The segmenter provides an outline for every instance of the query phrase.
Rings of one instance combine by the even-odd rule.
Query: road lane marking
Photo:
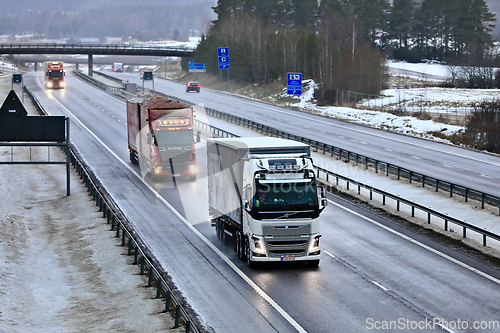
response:
[[[468,265],[458,260],[416,240],[392,229],[372,219],[354,211],[348,208],[329,199],[328,200],[330,203],[352,214],[369,222],[406,240],[435,254],[456,264],[489,280],[495,283],[500,285],[500,280],[471,266]]]
[[[375,281],[373,281],[371,282],[380,288],[385,291],[388,291],[388,288],[385,287],[379,283]]]
[[[258,294],[264,299],[286,320],[299,332],[304,333],[308,332],[297,322],[274,300],[242,271],[221,251],[200,232],[169,203],[165,198],[143,179],[129,164],[124,161],[95,134],[86,126],[69,110],[52,95],[52,99],[70,115],[73,117],[73,121],[75,121],[79,124],[92,136],[113,156],[125,167],[131,172],[160,200],[190,229],[225,262],[229,266]]]

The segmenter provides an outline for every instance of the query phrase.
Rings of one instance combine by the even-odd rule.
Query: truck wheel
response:
[[[134,152],[133,150],[130,150],[130,160],[132,164],[137,164],[137,162],[138,162]]]
[[[225,229],[224,223],[225,222],[221,221],[220,226],[220,238],[223,244],[224,242],[225,244],[225,234],[224,227]]]
[[[216,234],[218,239],[220,240],[220,226],[219,228],[220,222],[218,218],[216,221]]]
[[[240,260],[242,260],[242,256],[241,241],[241,235],[240,231],[236,231],[236,237],[235,241],[236,245],[236,249],[237,255]]]
[[[246,258],[247,264],[249,268],[254,268],[256,264],[251,259],[251,251],[250,246],[247,239],[245,247],[246,251]]]
[[[308,261],[308,265],[311,267],[318,267],[319,265],[320,260],[319,259],[317,260],[310,260]]]
[[[239,238],[240,254],[240,258],[242,261],[246,261],[246,250],[244,237],[242,232],[240,232]]]

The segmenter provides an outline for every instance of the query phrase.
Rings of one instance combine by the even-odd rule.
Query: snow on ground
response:
[[[147,284],[147,275],[140,276],[138,266],[132,265],[133,257],[127,256],[127,248],[119,246],[120,242],[102,217],[75,171],[71,167],[71,195],[66,197],[66,174],[64,165],[0,165],[0,192],[2,196],[0,203],[0,332],[54,332],[179,332],[185,328],[172,329],[174,322],[171,313],[162,313],[165,306],[163,299],[156,299],[156,288],[144,288]],[[4,100],[11,88],[11,75],[0,77],[0,100]],[[47,155],[47,148],[34,148],[32,158],[43,160]],[[16,161],[29,159],[30,151],[16,148]],[[52,160],[65,160],[62,151],[53,148],[50,152]],[[0,160],[10,159],[8,148],[0,147]],[[27,99],[24,104],[30,114],[35,114],[33,105]],[[15,84],[16,95],[21,96],[21,88]]]
[[[355,108],[349,107],[317,106],[313,94],[317,84],[311,79],[303,81],[303,94],[298,97],[294,96],[291,106],[330,117],[382,129],[444,142],[450,142],[436,137],[431,132],[440,132],[448,136],[457,133],[464,132],[464,116],[471,112],[476,105],[485,100],[494,100],[500,98],[500,89],[463,89],[432,87],[402,88],[393,88],[382,91],[382,98],[366,100]],[[425,76],[428,81],[430,75],[433,80],[445,81],[448,77],[448,68],[444,65],[430,62],[418,64],[412,64],[392,61],[387,63],[391,70],[398,70],[397,75],[406,75],[413,78]],[[454,125],[440,121],[420,119],[410,114],[419,112],[435,114],[434,118],[438,116],[444,121],[461,124]],[[400,115],[373,109],[387,107],[393,110],[400,110]],[[282,97],[287,97],[285,88],[282,93]]]

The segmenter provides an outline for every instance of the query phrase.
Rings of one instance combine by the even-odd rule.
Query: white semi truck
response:
[[[321,251],[320,244],[320,215],[327,203],[325,189],[317,183],[308,145],[286,139],[263,137],[248,137],[246,138],[229,138],[207,139],[208,204],[213,226],[215,226],[218,238],[222,240],[228,235],[234,237],[234,246],[239,258],[246,261],[251,267],[256,262],[285,261],[306,261],[313,266],[319,265]]]

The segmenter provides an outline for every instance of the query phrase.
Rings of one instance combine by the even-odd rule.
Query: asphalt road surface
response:
[[[197,144],[198,165],[202,171],[195,182],[153,182],[141,176],[141,171],[128,160],[125,105],[124,100],[107,94],[68,73],[66,89],[47,91],[42,87],[41,76],[25,75],[25,82],[50,114],[71,116],[71,140],[156,257],[205,327],[216,332],[358,332],[382,329],[384,324],[397,324],[396,330],[400,331],[434,323],[433,328],[418,331],[441,331],[438,321],[443,320],[455,326],[445,331],[465,332],[464,321],[470,329],[476,322],[498,321],[499,273],[497,268],[413,231],[335,196],[330,196],[330,204],[322,215],[322,259],[318,269],[299,264],[267,265],[252,270],[236,258],[231,238],[224,243],[217,240],[214,229],[210,225],[206,200],[206,178],[204,172],[204,142]],[[459,165],[470,163],[481,165],[480,172],[496,177],[497,160],[493,157],[383,132],[378,132],[344,123],[331,124],[324,119],[273,107],[208,91],[202,87],[201,94],[188,94],[199,103],[228,112],[234,113],[300,134],[314,130],[316,137],[329,143],[342,142],[357,148],[365,146],[359,142],[371,143],[365,151],[420,165],[437,174],[450,175],[440,164],[462,155]],[[170,94],[185,94],[184,85],[155,80],[155,89]],[[499,184],[491,179],[483,184],[488,191]],[[386,148],[398,146],[401,152],[389,156]],[[471,173],[464,173],[470,177],[477,181],[482,180]],[[437,161],[429,167],[426,162]],[[457,328],[457,320],[464,324]]]

